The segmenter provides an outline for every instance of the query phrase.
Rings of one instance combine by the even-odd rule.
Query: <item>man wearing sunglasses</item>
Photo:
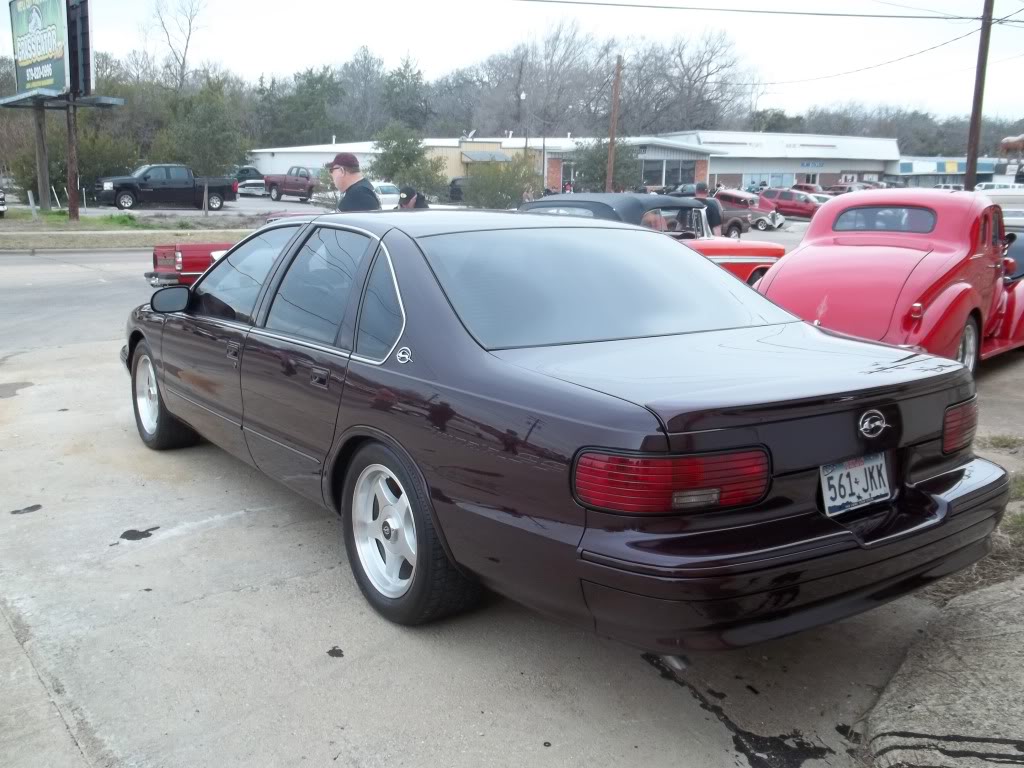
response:
[[[381,206],[378,198],[370,182],[364,178],[360,171],[359,160],[352,153],[339,153],[328,166],[333,183],[342,195],[337,211],[342,212],[381,210]]]

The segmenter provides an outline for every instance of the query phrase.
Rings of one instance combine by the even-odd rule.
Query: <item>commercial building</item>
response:
[[[908,157],[901,158],[897,175],[892,178],[912,187],[933,187],[940,184],[963,184],[966,177],[966,157]],[[1015,161],[1003,159],[982,157],[978,159],[976,182],[988,182],[1022,183],[1021,166]]]
[[[712,153],[709,171],[710,183],[739,188],[759,185],[763,182],[772,187],[788,187],[796,183],[816,183],[826,187],[834,184],[861,181],[881,181],[886,174],[897,172],[901,154],[896,139],[800,134],[727,131],[680,131],[661,136],[693,144]]]

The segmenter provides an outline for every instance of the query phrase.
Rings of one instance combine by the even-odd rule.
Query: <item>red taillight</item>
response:
[[[239,187],[239,183],[237,179],[233,181],[232,189],[233,188],[233,193],[237,194]]]
[[[681,511],[742,506],[759,501],[766,494],[769,478],[768,456],[763,450],[754,449],[728,453],[674,457],[648,457],[585,453],[578,460],[575,475],[575,488],[578,498],[586,505],[616,511],[632,513],[668,513]]]
[[[972,400],[947,408],[945,412],[943,431],[943,452],[947,454],[953,453],[967,447],[972,443],[976,433],[978,421],[978,406],[976,398]]]

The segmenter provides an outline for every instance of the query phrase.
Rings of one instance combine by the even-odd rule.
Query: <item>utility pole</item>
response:
[[[969,191],[973,191],[976,183],[984,92],[991,30],[992,24],[994,0],[985,0],[984,5],[982,26],[980,32],[980,36],[974,95],[969,131],[967,154],[966,174],[964,188]]]
[[[77,115],[73,94],[69,98],[67,114],[68,150],[68,212],[70,221],[79,221],[79,177],[77,143]]]
[[[620,54],[617,59],[613,85],[611,112],[609,131],[609,141],[605,191],[612,192],[613,188],[616,133],[618,119],[622,58]]]
[[[40,102],[34,105],[33,110],[36,146],[36,158],[39,201],[39,206],[42,211],[47,212],[51,210],[51,201],[48,156],[46,141],[45,116],[45,106]]]

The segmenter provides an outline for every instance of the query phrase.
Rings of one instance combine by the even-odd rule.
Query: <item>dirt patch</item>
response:
[[[1024,447],[1024,438],[1014,435],[992,435],[990,436],[978,438],[976,442],[979,448],[1000,451],[1014,452],[1018,451]]]

